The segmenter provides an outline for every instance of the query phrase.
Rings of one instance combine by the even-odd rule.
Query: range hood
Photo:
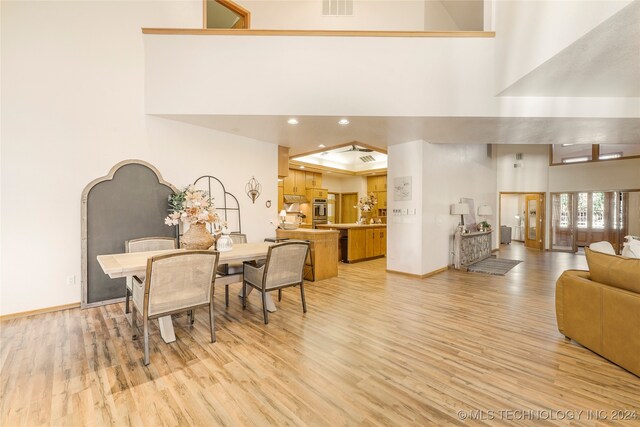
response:
[[[289,195],[285,194],[284,197],[284,202],[285,204],[289,204],[298,203],[298,204],[309,203],[309,201],[305,196],[299,195]]]

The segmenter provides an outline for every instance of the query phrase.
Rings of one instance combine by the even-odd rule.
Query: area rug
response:
[[[480,261],[468,266],[468,271],[480,273],[484,273],[494,275],[504,275],[510,270],[517,265],[523,261],[518,260],[503,259],[491,257]]]

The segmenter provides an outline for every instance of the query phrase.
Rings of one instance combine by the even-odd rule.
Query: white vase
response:
[[[222,252],[231,251],[233,246],[233,242],[230,236],[224,234],[217,240],[216,245],[216,249],[220,252]]]

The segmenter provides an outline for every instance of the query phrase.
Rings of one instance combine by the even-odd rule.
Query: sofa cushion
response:
[[[633,292],[640,293],[640,259],[625,258],[620,256],[601,253],[585,248],[586,257],[589,268],[591,280],[604,284]]]

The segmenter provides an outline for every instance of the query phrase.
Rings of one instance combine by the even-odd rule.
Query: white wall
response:
[[[422,264],[423,274],[448,266],[452,263],[451,253],[453,252],[453,234],[460,218],[450,214],[450,204],[458,202],[461,197],[474,199],[476,218],[478,206],[486,204],[492,208],[493,215],[481,218],[492,224],[494,229],[492,247],[498,248],[499,230],[497,226],[498,209],[496,193],[496,165],[495,156],[488,157],[486,145],[429,144],[425,142],[423,154],[424,175],[423,180],[423,206],[422,231],[424,246],[422,254]],[[449,248],[448,252],[443,249]]]
[[[451,263],[452,239],[459,217],[450,215],[450,204],[458,202],[461,197],[474,199],[476,207],[484,203],[492,207],[494,215],[487,217],[487,221],[495,226],[498,210],[496,194],[496,169],[495,153],[488,158],[486,145],[468,145],[430,144],[423,141],[416,141],[403,144],[390,146],[388,153],[388,188],[391,188],[396,177],[411,176],[413,192],[411,201],[395,201],[391,189],[388,198],[388,234],[387,269],[421,275],[446,267]],[[393,216],[393,209],[418,209],[415,216]],[[498,246],[498,232],[493,235],[493,248]]]
[[[200,1],[125,2],[2,2],[1,6],[2,68],[1,166],[2,204],[1,209],[2,261],[0,314],[7,314],[80,301],[81,244],[80,201],[82,189],[94,178],[105,175],[114,164],[125,159],[136,158],[148,161],[159,169],[165,179],[177,186],[183,186],[205,173],[219,177],[241,202],[244,230],[254,241],[273,234],[269,221],[276,218],[276,202],[270,210],[263,205],[267,199],[276,200],[277,146],[146,115],[144,109],[144,52],[141,26],[195,27],[201,24],[201,5]],[[244,186],[253,174],[263,184],[263,193],[254,206],[244,194]],[[76,276],[75,286],[65,285],[65,279],[72,274]]]
[[[544,192],[548,191],[549,145],[534,144],[529,145],[497,145],[497,156],[498,192]],[[523,160],[516,160],[516,153],[523,153]],[[518,164],[519,168],[514,168],[514,164]]]
[[[353,0],[353,16],[323,16],[322,0],[240,0],[236,2],[251,11],[251,29],[298,29],[315,30],[319,29],[342,30],[388,30],[423,31],[424,0]]]
[[[366,177],[362,176],[350,176],[331,174],[323,173],[322,181],[323,185],[323,188],[327,188],[331,192],[344,193],[357,192],[361,196],[367,191],[367,184]]]
[[[599,162],[556,166],[549,167],[549,191],[554,192],[589,190],[622,190],[636,189],[640,188],[640,159],[630,159]]]

